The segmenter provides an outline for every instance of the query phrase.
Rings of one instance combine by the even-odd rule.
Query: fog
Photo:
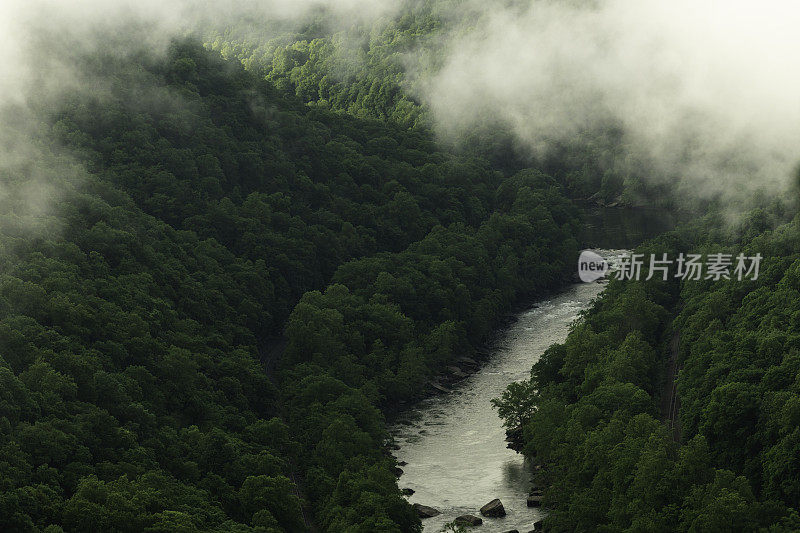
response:
[[[246,23],[263,30],[265,21],[293,25],[315,10],[324,9],[331,31],[358,23],[368,23],[375,18],[391,13],[396,5],[389,1],[354,0],[166,0],[3,0],[0,4],[0,45],[4,53],[0,57],[0,210],[9,215],[0,226],[0,232],[16,235],[52,234],[60,230],[53,211],[67,191],[79,187],[84,171],[72,153],[48,140],[47,113],[56,108],[63,97],[76,93],[100,97],[108,90],[106,81],[89,76],[79,65],[80,59],[97,51],[121,55],[144,49],[154,56],[164,53],[172,40],[197,29]],[[148,95],[150,105],[156,99],[175,100],[175,95],[162,92]],[[149,105],[144,101],[131,105]]]
[[[244,22],[263,30],[264,22],[296,22],[312,12],[324,9],[332,31],[339,27],[369,22],[375,18],[391,13],[398,5],[389,0],[82,0],[4,0],[0,5],[0,43],[4,51],[0,64],[0,103],[24,101],[29,93],[47,87],[63,87],[72,82],[76,90],[84,88],[80,79],[74,79],[72,59],[76,53],[100,49],[107,50],[110,44],[105,38],[126,36],[140,45],[148,45],[153,53],[157,53],[174,38],[201,27],[222,27]]]
[[[409,66],[436,50],[435,69],[410,70],[407,77],[419,100],[429,107],[435,128],[442,138],[457,138],[486,123],[501,123],[512,131],[526,151],[535,156],[545,155],[555,143],[602,134],[610,125],[622,131],[623,155],[607,164],[625,172],[635,172],[656,183],[667,183],[683,197],[720,197],[738,208],[757,191],[780,195],[791,184],[800,152],[800,75],[795,66],[800,49],[800,5],[787,1],[643,0],[495,2],[445,0],[436,7],[446,23],[423,47],[409,55]],[[25,114],[30,98],[44,99],[71,91],[102,91],[102,82],[82,78],[76,71],[73,58],[96,49],[108,50],[113,35],[120,53],[125,53],[125,38],[158,54],[175,37],[201,26],[223,28],[235,23],[263,32],[267,21],[293,23],[315,10],[324,9],[332,31],[393,15],[403,3],[386,0],[265,0],[261,1],[159,0],[13,0],[0,3],[0,110],[15,107],[16,117]],[[20,139],[36,130],[37,117],[25,127],[0,122],[0,171],[9,176],[9,161],[44,159],[41,150],[24,151]]]
[[[701,197],[719,196],[734,203],[758,190],[779,194],[790,184],[800,153],[800,72],[796,67],[800,51],[800,5],[791,1],[637,0],[612,0],[592,2],[559,2],[540,0],[521,8],[489,9],[445,43],[446,57],[440,71],[419,83],[442,135],[451,136],[492,119],[507,125],[534,154],[546,152],[553,142],[598,132],[610,125],[622,128],[626,155],[615,164],[636,166],[647,178],[675,185],[680,194]]]

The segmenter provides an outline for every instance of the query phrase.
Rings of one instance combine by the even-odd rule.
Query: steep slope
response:
[[[183,41],[161,59],[135,52],[85,56],[81,73],[97,90],[41,104],[43,162],[13,169],[6,179],[0,233],[0,378],[4,383],[0,397],[0,527],[7,531],[293,531],[304,531],[302,505],[313,503],[317,523],[329,531],[415,531],[420,523],[397,489],[392,459],[384,453],[384,412],[397,402],[415,397],[426,379],[479,342],[515,298],[561,284],[577,245],[571,238],[577,214],[553,179],[532,171],[506,178],[482,161],[439,151],[426,134],[309,108],[192,41]],[[43,172],[58,201],[41,211],[26,212],[26,184]],[[290,342],[285,356],[268,376],[261,361],[261,350],[285,328]],[[294,479],[302,483],[309,502],[301,502]],[[66,147],[80,165],[62,156]]]
[[[511,428],[522,424],[526,454],[545,466],[538,482],[545,487],[544,502],[551,510],[545,524],[553,531],[757,531],[796,531],[800,525],[798,512],[797,419],[798,290],[800,222],[777,224],[782,219],[760,210],[753,213],[734,237],[707,230],[719,226],[719,219],[706,220],[673,235],[658,239],[636,252],[676,255],[680,252],[725,253],[764,257],[758,279],[731,280],[615,282],[564,345],[553,347],[533,368],[529,384],[510,388],[500,403]],[[659,406],[667,376],[678,331],[678,358],[679,438],[662,419]]]

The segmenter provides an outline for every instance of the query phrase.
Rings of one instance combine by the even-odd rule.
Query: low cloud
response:
[[[204,26],[224,27],[247,20],[258,29],[267,21],[291,23],[300,21],[313,12],[325,11],[327,21],[333,28],[367,22],[393,12],[399,6],[387,0],[136,0],[7,0],[0,4],[0,43],[4,52],[0,67],[0,104],[10,101],[22,101],[39,86],[62,85],[71,80],[71,58],[78,52],[107,48],[108,44],[100,36],[131,36],[141,44],[148,44],[154,53],[176,37]]]
[[[247,23],[263,30],[265,20],[286,27],[301,22],[309,14],[324,10],[326,22],[333,27],[347,27],[389,14],[396,8],[394,2],[365,0],[110,0],[7,0],[0,3],[0,46],[4,52],[0,64],[0,207],[5,216],[0,225],[0,233],[18,235],[51,234],[59,230],[51,214],[65,191],[80,184],[80,176],[86,174],[74,156],[49,140],[46,114],[56,108],[63,97],[73,94],[100,96],[108,89],[108,81],[86,75],[80,61],[98,51],[120,55],[143,50],[155,56],[165,52],[173,39],[202,28]],[[130,105],[150,105],[154,99],[174,100],[177,95],[159,94]]]
[[[624,155],[613,164],[636,167],[648,179],[673,185],[680,193],[738,201],[758,191],[781,193],[790,185],[800,153],[800,76],[795,66],[800,53],[800,5],[789,1],[617,0],[583,2],[535,0],[522,7],[517,3],[505,8],[487,7],[444,44],[445,60],[435,75],[417,81],[423,97],[430,105],[440,132],[453,136],[493,120],[508,126],[534,154],[541,155],[556,143],[580,136],[599,135],[610,126],[623,131]]]
[[[603,135],[610,129],[622,133],[620,154],[603,162],[609,168],[673,187],[680,197],[722,198],[735,206],[756,193],[781,194],[791,185],[800,153],[800,76],[795,67],[800,51],[800,6],[787,1],[699,0],[561,0],[506,1],[489,4],[475,0],[437,2],[434,10],[446,21],[438,33],[429,36],[408,64],[429,66],[409,75],[417,97],[429,105],[435,126],[444,137],[458,137],[484,124],[499,123],[507,127],[533,156],[545,155],[556,144]],[[0,65],[0,109],[29,110],[31,123],[37,122],[27,103],[72,91],[103,91],[101,83],[78,76],[74,59],[96,50],[126,52],[126,47],[109,43],[128,40],[157,54],[175,37],[202,27],[250,26],[263,31],[266,21],[293,24],[322,8],[332,31],[390,16],[404,7],[402,2],[363,0],[182,0],[166,2],[159,0],[12,0],[0,4],[0,43],[5,53]],[[0,171],[9,176],[9,161],[25,155],[17,142],[17,153],[0,152]],[[0,124],[5,139],[15,137],[6,124]]]

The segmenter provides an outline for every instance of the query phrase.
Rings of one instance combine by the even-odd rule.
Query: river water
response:
[[[393,427],[392,433],[399,448],[395,453],[398,460],[407,462],[398,484],[416,491],[408,499],[441,510],[441,515],[423,520],[424,532],[440,532],[446,523],[463,514],[479,515],[479,508],[496,497],[501,500],[508,515],[503,518],[483,518],[483,525],[474,530],[482,532],[499,532],[517,529],[523,532],[529,531],[541,516],[540,510],[525,506],[531,480],[531,468],[521,455],[506,447],[504,427],[490,401],[500,396],[510,382],[529,379],[531,367],[551,344],[564,342],[571,325],[605,286],[598,282],[573,285],[555,297],[539,302],[529,310],[519,313],[516,322],[500,335],[489,360],[478,372],[465,379],[452,392],[427,399],[403,415]]]

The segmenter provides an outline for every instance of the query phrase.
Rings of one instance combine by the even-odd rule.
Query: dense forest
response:
[[[648,205],[674,209],[681,200],[662,182],[645,180],[648,169],[631,162],[627,136],[618,122],[532,152],[502,121],[488,120],[453,139],[442,135],[420,89],[420,74],[437,71],[447,39],[476,25],[486,14],[476,3],[407,1],[396,12],[369,23],[331,24],[329,11],[313,12],[299,23],[252,24],[252,19],[208,25],[169,40],[165,50],[104,33],[105,46],[68,51],[78,86],[37,88],[24,102],[0,108],[0,531],[17,532],[421,532],[422,521],[398,485],[388,421],[430,393],[454,362],[479,354],[517,304],[534,301],[573,282],[587,208]],[[764,259],[759,279],[611,281],[562,344],[552,346],[533,366],[529,380],[512,384],[495,403],[515,446],[535,465],[548,531],[800,531],[800,218],[793,198],[765,199],[740,220],[713,197],[680,213],[691,221],[638,247],[636,253],[759,253]]]
[[[506,177],[479,158],[439,151],[427,133],[308,106],[190,39],[174,44],[166,58],[101,55],[84,58],[84,76],[105,80],[109,90],[100,97],[72,94],[46,113],[50,137],[77,154],[86,174],[79,186],[66,187],[48,223],[59,230],[27,235],[16,223],[25,207],[11,196],[4,199],[1,340],[2,351],[2,483],[0,525],[4,531],[304,531],[313,523],[327,531],[414,531],[420,521],[397,489],[393,459],[385,453],[385,416],[399,403],[425,394],[425,384],[443,365],[479,346],[512,303],[560,285],[568,278],[567,262],[576,255],[578,214],[555,179],[532,169]]]
[[[758,280],[684,280],[614,281],[564,344],[553,346],[533,367],[530,381],[512,385],[497,403],[510,429],[523,432],[524,453],[544,466],[537,478],[550,512],[544,523],[549,531],[796,531],[800,526],[797,459],[798,351],[800,217],[780,225],[786,214],[757,209],[732,235],[708,230],[721,225],[712,217],[650,242],[635,251],[647,254],[693,249],[709,253],[760,254],[765,258]],[[667,368],[674,355],[678,366],[677,391],[680,404],[672,422],[662,403],[672,387]]]
[[[332,31],[324,12],[289,30],[277,24],[270,30],[254,31],[250,23],[232,24],[223,29],[211,27],[204,32],[203,39],[208,48],[218,51],[225,58],[238,61],[249,71],[258,74],[307,105],[357,117],[391,123],[405,129],[426,130],[433,127],[435,121],[425,100],[419,96],[421,80],[439,68],[447,40],[470,30],[480,18],[490,16],[478,6],[465,2],[446,0],[431,2],[413,0],[400,3],[396,16],[380,19],[368,27],[350,26]],[[668,186],[644,181],[642,170],[616,169],[614,162],[624,159],[623,133],[617,125],[608,125],[602,135],[591,135],[555,142],[547,153],[535,157],[502,122],[486,117],[486,122],[463,132],[456,139],[444,139],[445,144],[455,145],[459,151],[485,159],[495,168],[508,174],[534,167],[556,178],[571,198],[590,198],[603,204],[650,205],[674,206]],[[527,3],[514,0],[507,5],[522,8]]]

